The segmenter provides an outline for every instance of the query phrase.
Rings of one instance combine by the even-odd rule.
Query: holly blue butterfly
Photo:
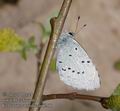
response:
[[[70,32],[66,32],[68,33],[62,33],[58,40],[57,47],[58,51],[57,55],[56,66],[61,80],[66,84],[73,87],[74,88],[80,90],[94,90],[100,87],[100,79],[97,71],[92,61],[86,52],[74,38],[74,33]]]

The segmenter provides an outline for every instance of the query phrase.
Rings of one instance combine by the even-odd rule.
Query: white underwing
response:
[[[80,45],[75,39],[74,41],[74,34],[72,33],[62,33],[60,37],[57,44],[58,53],[57,54],[56,66],[61,80],[66,84],[73,87],[73,88],[81,90],[83,89],[88,90],[94,90],[100,87],[100,79],[97,71],[94,65],[86,52]]]

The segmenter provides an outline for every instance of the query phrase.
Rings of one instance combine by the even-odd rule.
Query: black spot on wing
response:
[[[72,73],[76,72],[74,71],[76,70],[72,70]]]
[[[70,66],[69,68],[68,66],[68,70],[71,70]]]
[[[90,63],[90,61],[87,61],[87,63]]]
[[[84,71],[82,71],[82,74],[84,74]]]
[[[59,61],[59,63],[62,63],[62,61]]]
[[[77,50],[77,48],[74,49]]]
[[[80,61],[83,63],[85,63],[85,61]]]
[[[62,68],[63,71],[66,71],[66,69]]]
[[[81,63],[90,63],[90,61],[88,60],[86,61],[82,60]]]

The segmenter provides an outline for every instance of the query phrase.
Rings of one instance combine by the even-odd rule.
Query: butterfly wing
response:
[[[88,56],[84,49],[72,38],[68,38],[66,42],[64,44],[64,41],[62,45],[59,49],[59,52],[58,52],[56,64],[58,72],[60,76],[60,79],[66,84],[73,87],[73,88],[80,89],[93,90],[100,87],[100,82],[98,73],[90,58]]]

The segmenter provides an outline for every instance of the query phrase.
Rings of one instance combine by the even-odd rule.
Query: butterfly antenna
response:
[[[80,17],[79,15],[76,23],[75,34],[77,31],[78,26],[80,18]]]
[[[88,25],[86,24],[84,24],[81,28],[79,32],[78,33],[85,27]]]
[[[80,29],[79,31],[74,34],[77,35],[83,28],[87,26],[87,24],[84,24]]]

